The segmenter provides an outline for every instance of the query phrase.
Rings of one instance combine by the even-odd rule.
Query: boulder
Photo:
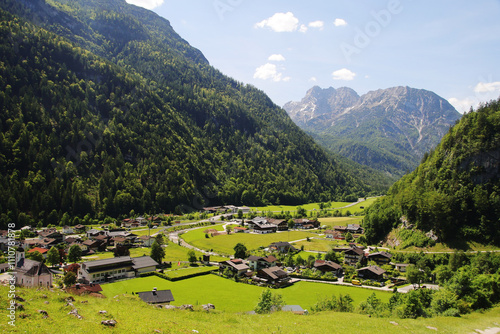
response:
[[[111,320],[105,320],[101,321],[101,324],[107,326],[113,327],[118,323],[113,319],[109,319]]]

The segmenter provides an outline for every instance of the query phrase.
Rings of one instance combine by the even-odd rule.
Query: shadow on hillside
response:
[[[449,240],[443,243],[446,245],[446,246],[452,249],[467,251],[472,249],[470,247],[466,240],[460,239],[455,239],[453,240]]]

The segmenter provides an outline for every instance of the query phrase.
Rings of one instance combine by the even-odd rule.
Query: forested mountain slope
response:
[[[384,238],[390,230],[400,224],[402,218],[424,231],[433,230],[442,241],[449,243],[464,241],[475,241],[500,245],[500,99],[481,106],[477,110],[464,115],[458,124],[447,133],[435,150],[424,156],[424,160],[416,170],[393,185],[384,199],[378,201],[370,208],[364,220],[366,235],[370,242],[377,242]]]
[[[1,227],[8,222],[24,223],[57,223],[65,212],[81,218],[88,214],[92,217],[127,215],[132,210],[139,213],[165,212],[225,203],[253,205],[278,202],[292,204],[362,195],[368,190],[363,183],[343,169],[290,120],[285,111],[277,106],[261,91],[228,78],[209,65],[201,53],[179,37],[166,21],[153,13],[118,0],[94,1],[9,0],[0,2],[0,161],[1,179],[0,185]]]

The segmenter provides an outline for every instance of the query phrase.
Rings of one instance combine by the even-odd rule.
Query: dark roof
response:
[[[248,257],[247,260],[250,261],[257,261],[262,260],[265,258],[258,256],[252,255]]]
[[[342,266],[334,262],[330,261],[320,260],[316,260],[313,267],[318,268],[325,266],[329,267],[335,270],[343,269],[342,268]]]
[[[357,271],[366,271],[366,270],[371,272],[377,275],[381,275],[385,273],[386,271],[381,268],[377,266],[373,265],[373,266],[364,267],[364,268],[357,269]]]
[[[243,270],[248,270],[249,268],[246,264],[234,263],[235,262],[228,260],[230,261],[224,261],[219,263],[221,264],[225,264],[232,267],[236,270],[238,271]]]
[[[260,270],[259,273],[262,272],[266,274],[268,276],[273,279],[277,279],[287,277],[288,275],[287,273],[280,268],[275,266],[276,267],[265,268]]]
[[[22,258],[17,264],[16,269],[14,269],[18,272],[23,272],[27,276],[38,276],[44,274],[51,274],[51,273],[47,266],[44,264],[40,262],[24,258]]]
[[[277,260],[277,258],[272,255],[268,255],[265,259],[264,257],[264,260],[270,263],[278,261]]]
[[[361,248],[356,247],[352,247],[352,248],[346,250],[345,253],[356,253],[358,255],[364,255],[363,249]]]
[[[158,266],[158,263],[149,256],[143,256],[141,257],[133,258],[132,261],[133,261],[133,265],[132,267],[133,269],[137,269],[149,267],[154,266]]]
[[[156,291],[152,290],[154,291],[137,292],[138,296],[145,302],[154,304],[159,303],[163,303],[170,302],[174,301],[174,298],[171,292],[171,290],[162,290]]]

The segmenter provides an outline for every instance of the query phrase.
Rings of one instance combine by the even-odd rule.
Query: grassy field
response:
[[[349,224],[360,224],[363,218],[362,216],[358,216],[354,217],[330,217],[320,218],[318,219],[321,224],[321,226],[325,225],[329,227],[336,226],[346,226]]]
[[[252,211],[269,212],[267,211],[277,212],[281,212],[281,211],[285,212],[290,211],[288,212],[293,212],[297,211],[297,207],[301,207],[308,211],[315,210],[320,210],[320,203],[308,203],[310,204],[298,205],[294,206],[288,205],[274,205],[259,207],[251,207]],[[335,208],[339,208],[351,204],[351,202],[331,202],[332,206],[329,209]]]
[[[187,276],[198,273],[205,272],[215,271],[219,268],[215,266],[200,266],[198,267],[190,267],[171,270],[165,270],[164,273],[166,275],[170,278],[178,278]]]
[[[110,298],[120,294],[152,290],[153,286],[159,289],[170,289],[174,295],[175,301],[173,305],[191,304],[198,305],[209,303],[216,305],[217,309],[232,312],[240,312],[251,311],[255,307],[264,288],[236,282],[213,275],[207,275],[179,281],[172,282],[154,276],[101,285],[105,295]],[[283,296],[284,301],[288,304],[301,305],[304,309],[308,309],[323,297],[341,293],[351,295],[356,305],[368,298],[374,291],[355,287],[318,283],[300,282],[289,287],[275,291]],[[389,299],[392,293],[376,291],[378,297],[386,303]]]
[[[215,229],[219,231],[225,231],[224,229],[224,225],[222,224],[218,224],[220,225],[215,225],[203,227],[195,229],[192,230],[182,234],[182,238],[188,243],[191,243],[191,241],[200,239],[205,238],[205,234],[204,231],[210,229]]]
[[[310,241],[302,241],[294,243],[293,242],[294,247],[299,248],[303,245],[305,251],[319,251],[328,252],[332,247],[336,247],[345,246],[348,244],[345,241],[341,240],[322,239],[318,239],[314,238],[315,239],[310,239]]]
[[[424,333],[475,333],[491,328],[499,328],[500,306],[482,313],[475,313],[456,318],[449,317],[423,318],[417,319],[377,318],[364,315],[348,313],[322,312],[305,316],[298,316],[288,312],[279,312],[269,315],[252,315],[231,313],[220,311],[218,304],[215,311],[210,312],[170,310],[158,309],[141,301],[137,296],[119,295],[115,298],[96,298],[85,296],[74,296],[73,304],[83,318],[82,320],[68,314],[72,309],[65,300],[69,295],[59,290],[53,291],[18,288],[16,293],[25,299],[23,311],[18,310],[15,327],[8,325],[6,306],[0,309],[0,332],[5,333],[56,334],[105,333],[129,333],[133,334],[156,333],[192,333],[196,332],[212,334],[237,333],[256,334],[269,333],[306,334],[367,333],[371,334],[378,333],[390,334],[413,333],[417,334]],[[3,305],[7,305],[8,286],[0,286],[0,299]],[[99,323],[105,319],[114,319],[118,322],[115,328],[108,328]],[[46,310],[49,318],[44,319],[38,310]],[[99,314],[99,310],[106,310],[106,314]],[[238,299],[233,294],[228,299]],[[21,314],[26,315],[24,319],[19,318]],[[206,287],[201,287],[201,291],[205,291]],[[173,290],[174,298],[178,295]]]
[[[282,241],[292,241],[312,237],[318,235],[310,232],[297,231],[263,234],[238,233],[227,235],[223,235],[207,238],[202,234],[195,230],[182,234],[183,240],[190,240],[189,243],[198,248],[208,250],[212,249],[221,254],[234,254],[234,246],[238,243],[242,243],[246,246],[248,250],[253,250],[263,246],[267,246],[273,242]],[[189,234],[195,232],[198,236],[203,235],[202,237],[194,238]]]

